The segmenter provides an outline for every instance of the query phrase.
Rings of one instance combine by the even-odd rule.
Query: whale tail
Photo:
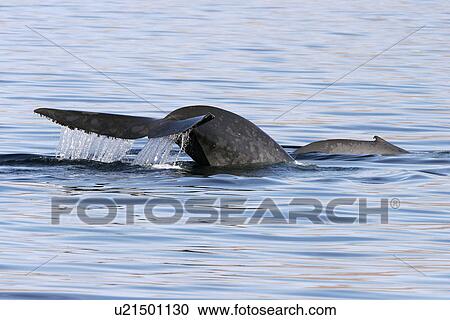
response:
[[[44,108],[39,108],[33,111],[38,114],[46,117],[60,125],[68,127],[72,129],[79,129],[89,133],[95,133],[101,135],[117,138],[126,139],[136,139],[144,137],[155,138],[186,132],[191,129],[199,126],[213,119],[213,115],[209,113],[189,118],[181,119],[169,118],[157,119],[153,118],[102,113]]]

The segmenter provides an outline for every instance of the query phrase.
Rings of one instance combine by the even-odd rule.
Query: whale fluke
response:
[[[333,139],[318,141],[309,144],[299,148],[295,152],[296,155],[314,152],[333,154],[367,155],[394,155],[408,153],[409,152],[392,144],[378,136],[374,136],[374,141],[368,141],[345,139]]]
[[[74,129],[79,129],[89,133],[94,133],[116,138],[129,139],[136,139],[144,137],[155,138],[181,133],[212,120],[214,117],[211,113],[206,113],[187,118],[179,119],[174,117],[159,119],[144,117],[122,115],[103,113],[68,110],[62,110],[46,108],[37,108],[34,112],[46,117],[59,124]]]
[[[144,137],[156,138],[189,131],[188,139],[180,138],[175,140],[193,160],[202,165],[219,166],[265,164],[269,164],[295,161],[292,157],[276,142],[272,138],[250,121],[234,113],[213,106],[189,106],[175,110],[162,119],[79,111],[50,109],[44,108],[36,109],[35,112],[48,118],[59,124],[70,128],[83,130],[89,133],[95,133],[111,137],[126,139],[136,139]]]

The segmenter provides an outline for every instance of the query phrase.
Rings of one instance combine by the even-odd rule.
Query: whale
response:
[[[201,165],[212,166],[235,166],[259,164],[272,164],[286,162],[293,162],[294,160],[277,142],[252,122],[232,112],[216,107],[210,106],[196,105],[179,108],[173,111],[161,119],[71,110],[65,110],[45,108],[37,108],[34,112],[49,119],[60,125],[90,133],[121,139],[156,138],[171,135],[185,133],[189,136],[185,141],[180,137],[174,141],[196,162]]]
[[[354,154],[393,154],[406,153],[407,151],[395,146],[376,136],[374,141],[363,141],[343,139],[337,139],[318,141],[298,148],[292,156],[280,145],[259,127],[247,119],[234,113],[218,107],[202,105],[194,105],[179,108],[171,112],[161,119],[154,118],[104,113],[46,108],[38,108],[34,112],[45,117],[62,126],[110,137],[123,139],[156,138],[167,136],[175,136],[175,141],[198,165],[221,167],[220,166],[260,165],[295,162],[294,157],[311,152]]]
[[[297,149],[294,153],[295,155],[299,155],[313,152],[318,153],[350,155],[395,155],[404,154],[409,152],[389,142],[378,136],[374,136],[372,141],[345,139],[331,139],[313,142]]]

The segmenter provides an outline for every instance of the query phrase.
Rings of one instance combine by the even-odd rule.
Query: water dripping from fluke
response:
[[[137,155],[132,164],[137,165],[148,167],[151,166],[159,169],[164,168],[179,168],[177,164],[179,157],[185,146],[189,136],[189,132],[183,132],[185,133],[178,134],[157,138],[149,139],[144,147]],[[175,141],[179,141],[177,140],[181,140],[181,146],[179,150],[174,159],[170,159],[170,152]]]
[[[71,160],[91,160],[101,162],[110,163],[122,160],[133,146],[133,140],[120,139],[99,135],[95,133],[87,133],[81,130],[75,129],[71,129],[67,127],[62,127],[58,147],[57,145],[56,156],[58,159]]]
[[[178,159],[188,140],[189,132],[157,138],[149,139],[143,149],[133,158],[130,152],[133,146],[134,140],[116,138],[95,134],[97,133],[87,133],[83,131],[62,126],[59,142],[56,151],[56,158],[62,160],[89,160],[107,163],[120,161],[144,167],[154,167],[158,169],[165,168],[177,168]],[[179,140],[181,141],[181,146],[179,151],[173,159],[170,159],[170,155],[174,142]]]

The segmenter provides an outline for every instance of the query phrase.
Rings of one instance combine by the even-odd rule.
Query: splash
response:
[[[164,137],[149,139],[147,143],[141,151],[137,155],[133,162],[134,165],[147,166],[160,167],[165,164],[169,163],[175,166],[181,153],[184,149],[188,139],[189,132],[184,132],[186,133],[172,135]],[[172,146],[174,142],[180,139],[181,141],[181,147],[174,160],[170,160],[170,151],[172,150]]]
[[[151,166],[157,168],[162,168],[166,165],[176,166],[180,155],[188,142],[189,132],[164,137],[149,139],[143,149],[138,153],[134,159],[128,157],[134,141],[130,140],[109,137],[92,133],[87,133],[81,130],[68,128],[63,126],[61,129],[60,139],[56,151],[56,156],[58,159],[75,160],[90,160],[108,163],[119,161],[129,162],[134,165],[147,166]],[[179,151],[173,159],[170,159],[173,142],[181,140],[181,146]]]
[[[180,156],[183,151],[185,151],[185,148],[189,141],[189,137],[191,130],[189,130],[185,132],[177,135],[176,137],[177,138],[173,140],[176,141],[176,139],[180,139],[181,141],[181,143],[179,151],[176,156],[174,161],[173,162],[174,166],[177,163]]]
[[[156,164],[162,164],[166,163],[169,157],[173,142],[172,136],[168,136],[164,137],[156,138],[149,139],[144,147],[137,155],[133,162],[134,165],[148,166]]]
[[[87,133],[81,130],[75,129],[71,129],[67,127],[61,127],[61,131],[59,143],[56,152],[56,156],[58,159],[79,160],[91,160],[109,163],[122,160],[133,145],[133,140],[119,139],[96,134],[94,133]]]

